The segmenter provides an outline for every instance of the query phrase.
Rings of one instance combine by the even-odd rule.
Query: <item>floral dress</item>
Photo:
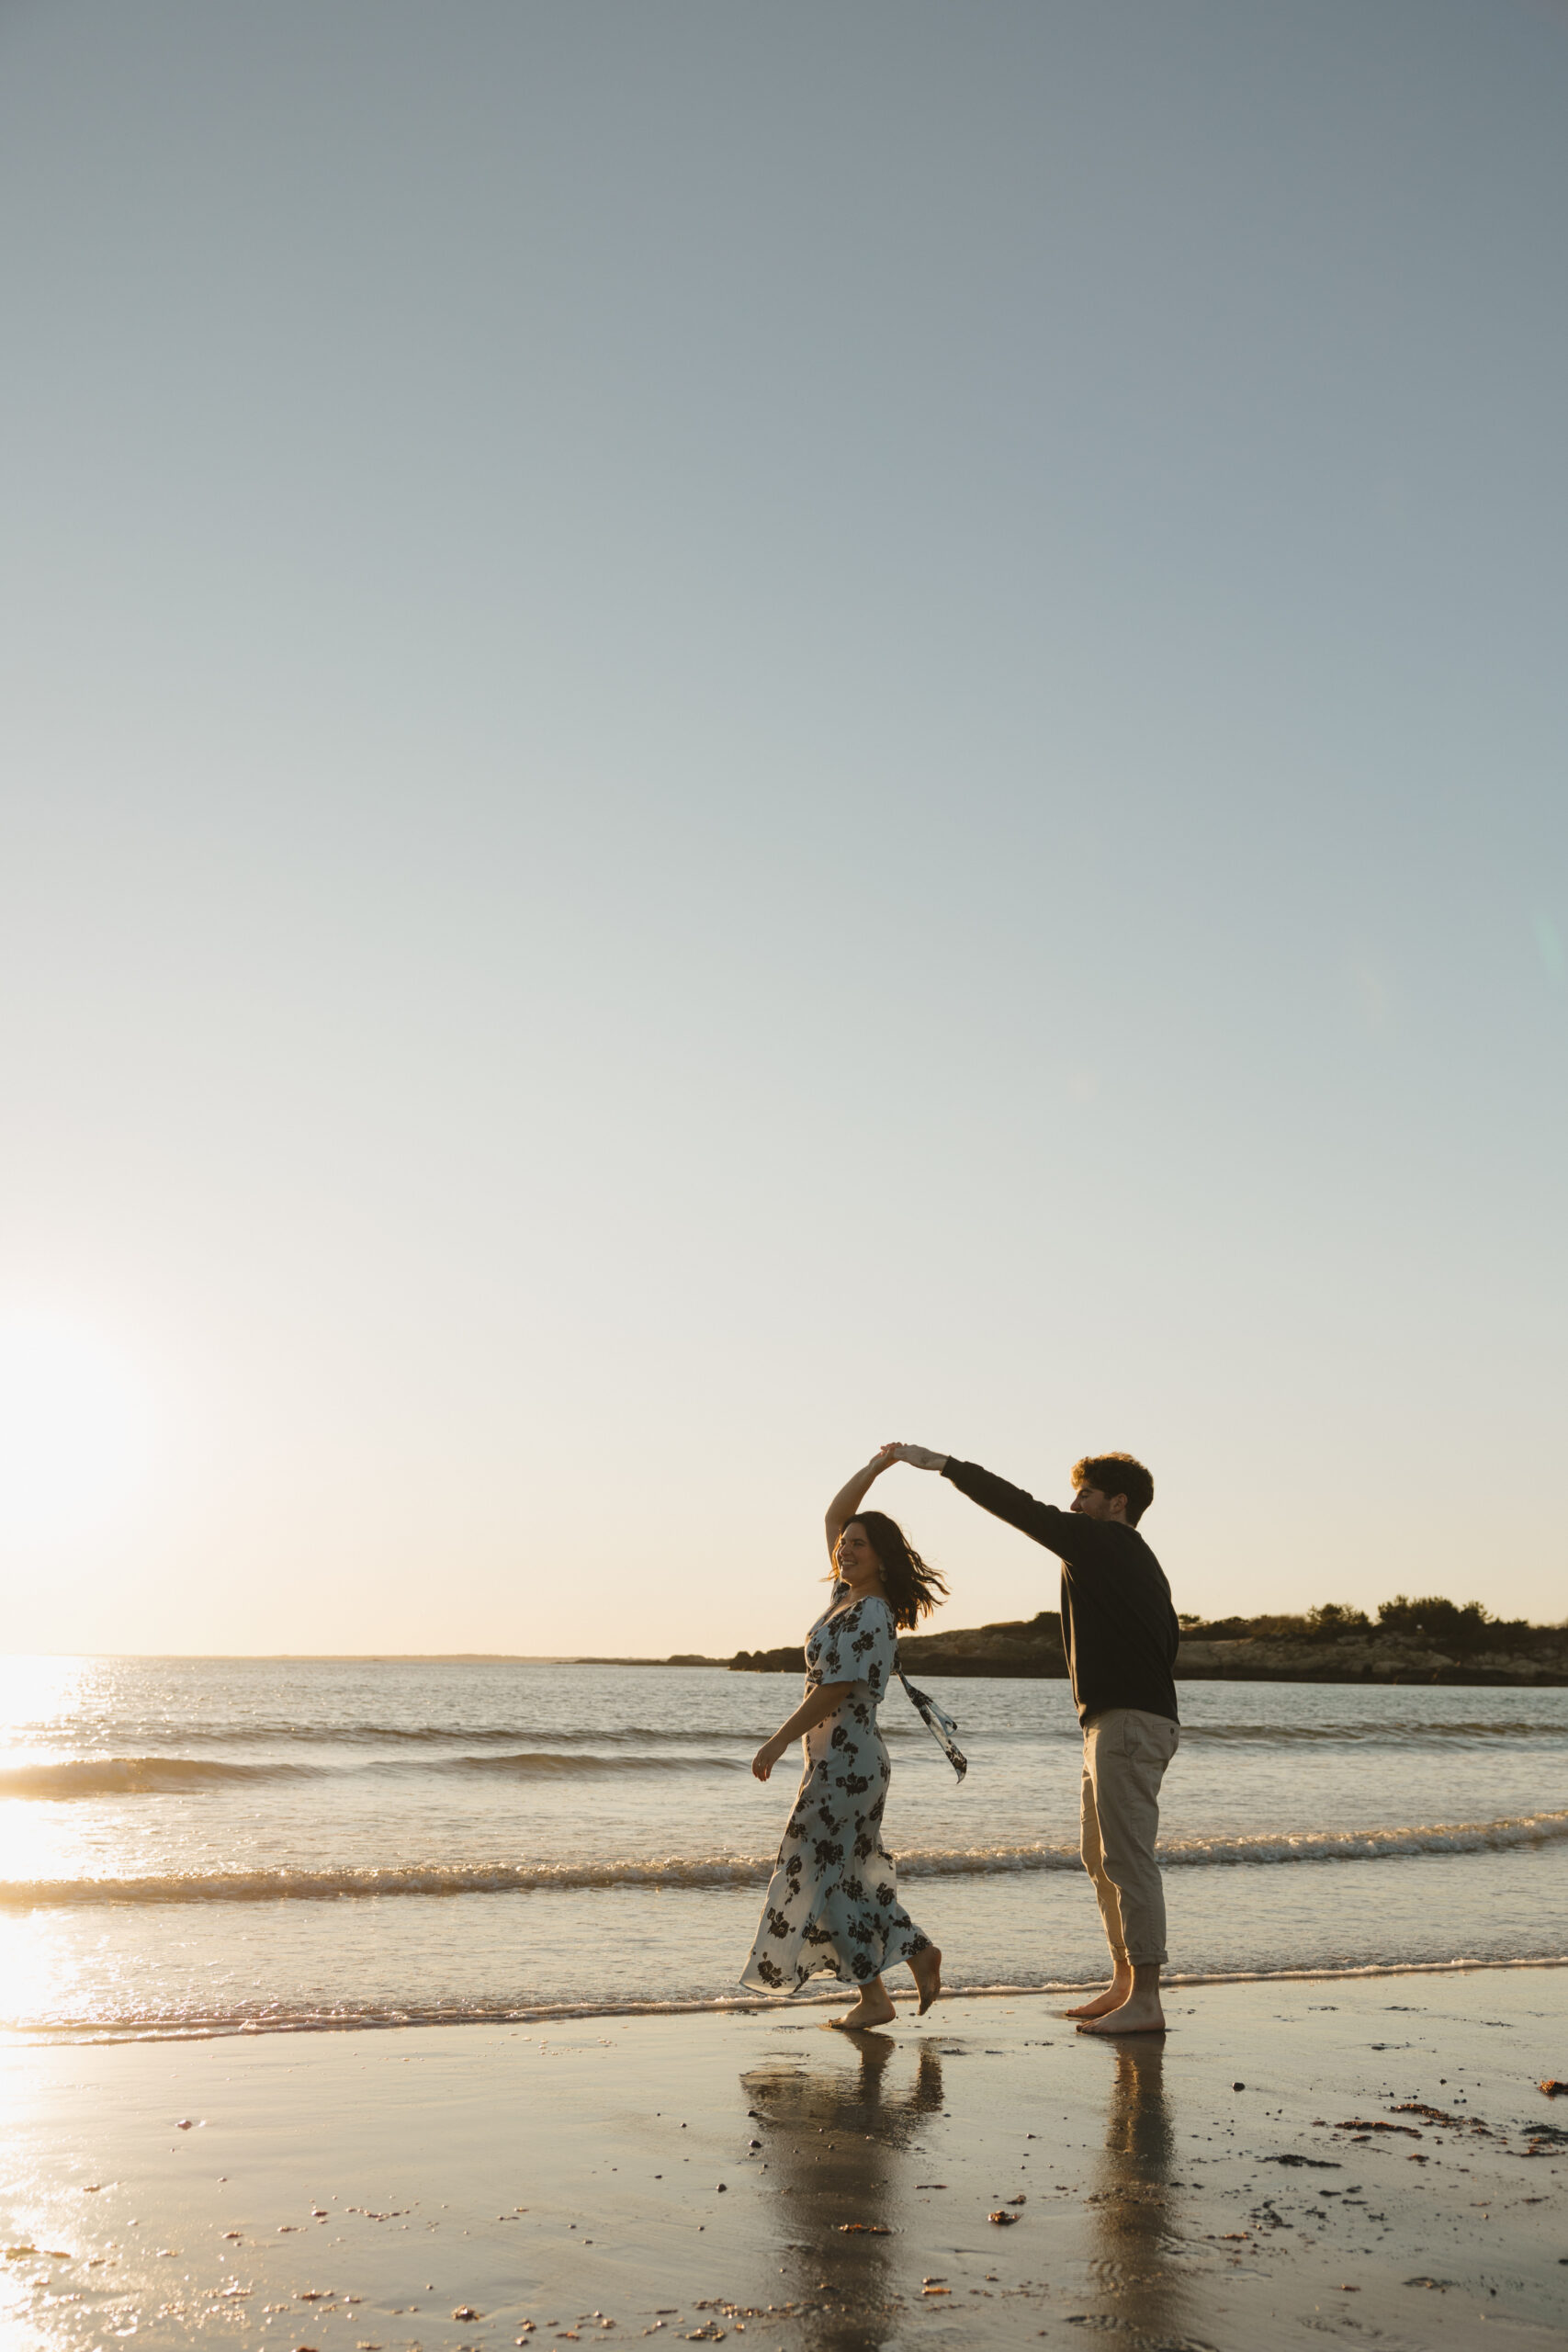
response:
[[[902,1678],[893,1616],[886,1600],[872,1595],[834,1615],[850,1588],[835,1581],[829,1611],[812,1626],[806,1644],[807,1690],[827,1683],[851,1683],[840,1708],[805,1736],[805,1770],[766,1897],[756,1939],[739,1982],[753,1990],[795,1992],[820,1973],[860,1984],[928,1948],[931,1939],[918,1928],[898,1901],[896,1868],[882,1841],[882,1824],[890,1778],[890,1760],[877,1724],[877,1708],[894,1677]],[[962,1777],[966,1763],[952,1739],[956,1726],[906,1680],[904,1688]]]

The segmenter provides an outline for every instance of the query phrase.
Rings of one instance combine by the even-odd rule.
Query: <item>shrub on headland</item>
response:
[[[1412,1600],[1399,1594],[1379,1607],[1379,1628],[1398,1634],[1425,1635],[1435,1647],[1461,1651],[1497,1646],[1508,1639],[1533,1631],[1528,1621],[1495,1618],[1479,1600],[1459,1605],[1439,1595]]]
[[[1307,1612],[1308,1623],[1314,1634],[1320,1638],[1330,1639],[1366,1629],[1370,1622],[1366,1612],[1348,1605],[1331,1602],[1314,1606]]]
[[[1209,1620],[1184,1613],[1180,1620],[1184,1637],[1196,1640],[1265,1639],[1326,1643],[1349,1638],[1375,1641],[1379,1634],[1424,1641],[1427,1646],[1452,1653],[1506,1646],[1518,1637],[1562,1629],[1533,1626],[1528,1620],[1495,1618],[1479,1600],[1460,1604],[1438,1595],[1412,1600],[1402,1594],[1379,1605],[1375,1625],[1365,1611],[1332,1601],[1313,1606],[1303,1613],[1269,1613]]]

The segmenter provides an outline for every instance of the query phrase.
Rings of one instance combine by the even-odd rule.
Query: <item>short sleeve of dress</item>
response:
[[[838,1681],[851,1679],[841,1666],[839,1652],[840,1623],[824,1616],[812,1630],[807,1652],[809,1682],[816,1684]],[[830,1589],[829,1609],[837,1609],[848,1594],[848,1587],[836,1577]]]
[[[854,1679],[840,1657],[841,1623],[824,1623],[818,1627],[813,1640],[811,1660],[812,1678],[815,1681],[825,1684],[845,1681]]]
[[[885,1697],[895,1674],[897,1651],[897,1635],[891,1611],[885,1600],[872,1597],[840,1621],[838,1646],[841,1670],[831,1679],[867,1683],[875,1701]]]

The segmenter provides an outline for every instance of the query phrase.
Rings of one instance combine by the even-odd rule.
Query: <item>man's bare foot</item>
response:
[[[1133,1979],[1130,1973],[1125,1975],[1116,1974],[1111,1983],[1103,1992],[1086,2002],[1067,2009],[1063,2013],[1069,2018],[1084,2019],[1099,2018],[1122,2007],[1133,1990]]]
[[[942,1951],[933,1945],[928,1945],[924,1950],[911,1957],[909,1964],[919,1996],[918,2014],[924,2015],[938,1996],[942,1988],[941,1968]]]
[[[1167,2030],[1157,1990],[1149,1991],[1139,1988],[1134,1990],[1119,2007],[1103,2014],[1088,2016],[1076,2029],[1080,2034],[1108,2037],[1142,2032],[1161,2033]]]
[[[827,2021],[831,2030],[852,2031],[885,2025],[895,2020],[896,2009],[879,1978],[875,1983],[864,1987],[853,2007],[843,2015]]]

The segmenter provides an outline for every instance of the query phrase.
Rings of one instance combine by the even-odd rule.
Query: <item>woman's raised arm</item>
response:
[[[828,1508],[825,1521],[826,1540],[830,1557],[834,1555],[844,1526],[859,1509],[875,1478],[897,1458],[896,1447],[889,1445],[880,1448],[870,1463],[852,1476],[837,1493]]]

